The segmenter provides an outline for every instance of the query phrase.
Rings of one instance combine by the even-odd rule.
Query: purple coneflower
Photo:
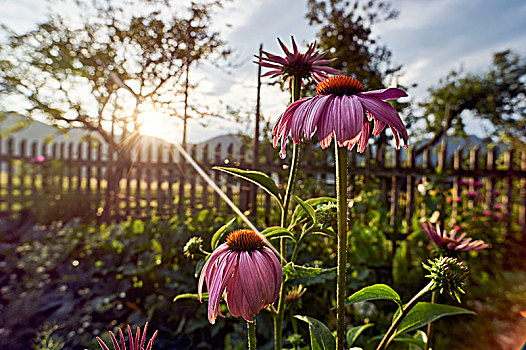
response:
[[[152,337],[148,342],[145,349],[144,346],[146,340],[146,336],[148,325],[146,322],[143,333],[142,338],[140,336],[140,327],[137,327],[137,331],[134,340],[134,337],[130,326],[127,324],[129,344],[130,350],[151,350],[153,346],[153,343],[158,333],[156,330]],[[119,334],[121,342],[120,347],[116,338],[113,332],[109,331],[110,336],[114,346],[114,350],[126,350],[126,345],[123,333],[121,329],[119,329]],[[103,342],[101,338],[97,337],[96,339],[103,350],[109,350],[109,347]]]
[[[476,191],[469,191],[465,194],[470,198],[475,198],[480,194]]]
[[[358,143],[358,152],[364,152],[370,135],[369,121],[374,119],[374,126],[372,134],[376,136],[380,134],[387,124],[389,125],[394,135],[397,149],[400,145],[400,133],[406,145],[408,135],[405,127],[396,110],[388,103],[383,101],[408,96],[404,91],[396,88],[368,91],[364,91],[363,85],[356,79],[345,76],[333,76],[318,84],[316,90],[317,96],[303,98],[293,102],[279,118],[272,132],[274,148],[281,138],[281,147],[280,156],[284,159],[287,137],[291,134],[293,142],[297,144],[301,143],[303,137],[310,141],[317,130],[321,148],[327,148],[334,136],[339,147],[346,147],[350,150]]]
[[[423,230],[430,240],[434,242],[437,245],[441,247],[443,246],[449,250],[456,251],[467,251],[478,250],[483,249],[489,246],[482,240],[473,240],[470,238],[465,238],[466,234],[465,232],[456,237],[457,232],[454,230],[448,235],[445,231],[441,231],[439,225],[436,225],[436,229],[428,222],[421,222],[420,225]]]
[[[45,156],[40,155],[40,156],[35,157],[30,159],[30,162],[39,163],[41,163],[45,161]]]
[[[316,82],[320,82],[327,78],[329,74],[340,74],[339,70],[326,66],[329,63],[337,59],[321,59],[326,55],[328,51],[318,53],[316,50],[316,42],[310,44],[305,53],[300,53],[292,36],[292,53],[278,37],[278,41],[285,54],[284,58],[264,51],[260,52],[265,56],[255,56],[262,61],[256,63],[264,67],[273,69],[262,76],[267,76],[276,77],[281,75],[285,81],[292,77],[303,79],[307,79],[311,74]]]
[[[279,261],[272,251],[266,246],[262,238],[255,231],[248,229],[239,229],[227,235],[227,242],[222,244],[214,250],[202,270],[198,285],[198,294],[201,301],[203,284],[205,280],[209,294],[208,315],[209,322],[214,324],[218,315],[222,316],[220,309],[220,299],[224,295],[230,313],[235,317],[241,316],[248,322],[253,322],[253,318],[262,309],[272,304],[278,296],[282,281],[282,269]]]

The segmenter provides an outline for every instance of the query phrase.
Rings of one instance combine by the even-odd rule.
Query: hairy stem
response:
[[[247,322],[248,334],[248,349],[251,350],[256,350],[256,329],[255,318],[251,324],[251,322]]]
[[[290,200],[294,186],[299,160],[300,149],[299,145],[294,144],[293,148],[293,152],[287,185],[285,192],[281,220],[281,227],[287,227],[288,213]],[[281,289],[279,295],[277,312],[278,312],[274,319],[274,340],[275,350],[282,350],[282,340],[285,292],[284,283],[282,283]],[[293,78],[292,91],[291,90],[292,103],[300,98],[301,90],[301,78]],[[280,254],[286,261],[287,251],[287,243],[285,238],[280,238]],[[284,264],[283,259],[281,264]]]
[[[381,350],[386,349],[396,334],[396,330],[403,320],[414,306],[428,293],[433,289],[435,285],[433,280],[418,293],[407,303],[394,321],[389,329],[378,346],[376,350]]]
[[[432,331],[432,327],[433,323],[432,322],[428,324],[426,335],[427,336],[427,340],[425,348],[425,350],[429,350],[431,343]],[[437,292],[436,290],[432,292],[431,297],[431,303],[436,303],[437,296]]]
[[[336,350],[344,350],[345,332],[345,321],[344,323],[345,311],[346,280],[347,248],[346,250],[347,240],[347,148],[339,147],[335,139],[336,171],[337,207],[338,235],[338,239],[337,276],[337,327]]]

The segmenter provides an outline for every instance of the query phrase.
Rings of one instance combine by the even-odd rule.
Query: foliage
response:
[[[451,71],[436,87],[429,89],[429,99],[419,105],[423,108],[422,116],[425,121],[425,131],[437,134],[442,133],[444,128],[452,128],[455,135],[466,136],[466,130],[462,112],[469,111],[477,118],[488,121],[491,128],[488,132],[494,135],[522,138],[526,137],[526,112],[524,108],[524,102],[526,98],[526,58],[510,50],[504,50],[493,54],[493,61],[487,70],[481,73],[466,71],[462,68]],[[445,114],[447,105],[449,105],[449,116]]]
[[[134,221],[111,225],[86,226],[74,221],[64,225],[57,223],[49,227],[39,226],[11,231],[2,231],[0,243],[1,284],[0,317],[3,321],[4,336],[0,338],[0,348],[7,349],[29,348],[31,341],[41,324],[49,323],[62,325],[53,333],[60,336],[68,349],[96,348],[95,337],[102,332],[123,324],[140,325],[149,320],[153,329],[159,329],[160,333],[155,349],[194,348],[202,340],[212,343],[222,343],[226,334],[232,331],[232,320],[218,320],[219,329],[231,330],[223,333],[210,329],[206,317],[206,309],[194,301],[172,302],[173,297],[185,291],[195,291],[196,285],[194,278],[195,264],[189,263],[183,255],[183,245],[192,235],[200,234],[209,240],[213,231],[222,225],[222,220],[216,218],[206,210],[183,222],[176,220],[165,222],[156,220],[146,221]]]

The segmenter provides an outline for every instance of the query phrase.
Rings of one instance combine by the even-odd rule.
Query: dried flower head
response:
[[[323,204],[319,206],[316,211],[316,220],[320,223],[322,227],[335,227],[337,224],[337,205],[333,202],[328,202],[330,203]]]
[[[431,273],[425,277],[429,277],[434,283],[433,290],[439,290],[441,294],[445,291],[453,298],[459,302],[460,302],[460,294],[465,293],[464,289],[469,271],[468,267],[458,259],[450,257],[443,257],[432,260],[428,260],[428,265],[422,263],[423,267]]]
[[[202,251],[202,247],[203,239],[200,237],[194,236],[188,240],[183,249],[184,255],[188,258],[193,259],[198,255],[203,255]]]

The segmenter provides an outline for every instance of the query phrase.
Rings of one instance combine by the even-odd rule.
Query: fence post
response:
[[[411,219],[413,215],[414,211],[415,193],[415,177],[411,173],[415,168],[416,164],[415,160],[416,152],[414,147],[409,150],[407,164],[410,167],[405,169],[407,173],[406,182],[407,180],[406,197],[406,211],[405,215],[406,217],[406,221],[410,232],[411,224]]]
[[[509,175],[504,177],[504,188],[503,186],[505,197],[504,201],[506,209],[506,213],[502,213],[508,216],[507,225],[509,230],[511,230],[512,212],[512,200],[513,192],[512,194],[513,186],[512,178]],[[513,162],[514,150],[508,150],[504,155],[504,164],[506,172],[513,172]]]
[[[190,173],[187,172],[190,185],[190,203],[189,207],[192,214],[195,212],[196,206],[196,183],[198,175],[192,167],[189,172]],[[191,155],[192,159],[196,160],[197,148],[197,147],[194,143],[191,147]]]
[[[208,174],[210,174],[209,165],[210,165],[209,154],[209,148],[208,144],[205,144],[202,150],[202,159],[201,164],[204,171]],[[201,189],[202,187],[202,197],[203,209],[207,209],[210,208],[209,202],[208,185],[206,181],[202,181],[201,184],[202,184]]]
[[[221,166],[221,147],[222,147],[220,143],[218,143],[215,148],[214,153],[214,161],[216,166]],[[216,214],[220,212],[221,204],[220,195],[216,192],[214,192],[214,207],[216,210]],[[214,171],[213,175],[215,183],[216,183],[219,188],[221,188],[221,172],[219,171]]]
[[[522,234],[523,242],[526,238],[526,177],[523,177],[521,180],[520,199],[519,222],[522,226]],[[521,158],[521,171],[526,172],[526,151],[522,151]]]
[[[457,174],[455,174],[453,182],[452,207],[453,207],[452,216],[453,223],[456,223],[458,214],[458,203],[457,199],[460,195],[460,176]],[[457,172],[462,169],[462,155],[463,147],[459,146],[455,151],[454,156],[454,161],[453,168],[455,172]]]

